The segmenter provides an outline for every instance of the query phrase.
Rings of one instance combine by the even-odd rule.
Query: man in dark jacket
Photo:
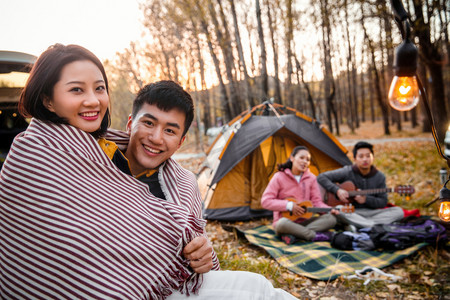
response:
[[[348,181],[352,182],[358,190],[379,189],[386,189],[385,175],[373,166],[373,145],[364,141],[360,141],[354,146],[353,153],[355,162],[354,165],[348,166],[335,170],[322,173],[317,178],[318,182],[326,191],[336,195],[337,198],[344,203],[350,203],[349,192],[338,185]],[[345,224],[354,226],[358,228],[368,227],[372,227],[377,224],[388,224],[399,220],[404,217],[403,209],[399,207],[392,207],[386,208],[388,200],[386,191],[376,194],[356,195],[352,203],[355,207],[355,213],[341,213],[338,217],[339,222]]]

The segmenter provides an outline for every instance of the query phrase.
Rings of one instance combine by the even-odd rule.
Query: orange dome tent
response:
[[[277,170],[277,164],[285,162],[296,145],[304,145],[310,150],[312,158],[310,169],[316,175],[322,172],[338,168],[351,163],[346,154],[347,150],[332,134],[315,120],[293,109],[282,105],[266,102],[244,112],[224,126],[222,130],[210,147],[198,177],[200,189],[204,200],[204,217],[211,220],[230,221],[243,221],[255,218],[272,216],[272,212],[262,209],[260,202],[261,196],[270,179]]]

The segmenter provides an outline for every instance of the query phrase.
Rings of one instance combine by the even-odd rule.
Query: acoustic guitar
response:
[[[361,190],[357,190],[352,181],[347,181],[337,185],[341,188],[349,192],[349,202],[355,202],[354,197],[358,195],[366,195],[383,193],[388,192],[386,193],[394,192],[404,196],[410,197],[415,191],[414,187],[410,185],[400,185],[394,188],[384,188]],[[330,192],[323,191],[323,195],[324,203],[330,206],[344,205],[345,203],[340,200],[336,195]]]
[[[288,211],[282,212],[282,216],[291,220],[294,221],[300,218],[307,219],[311,218],[314,214],[315,213],[325,213],[331,211],[332,209],[336,209],[342,212],[346,213],[350,213],[354,212],[354,206],[351,204],[345,204],[338,208],[334,207],[328,208],[324,208],[314,207],[311,201],[306,200],[304,201],[300,201],[300,202],[293,198],[287,198],[286,200],[296,203],[305,209],[305,213],[301,215],[293,215],[293,213]]]

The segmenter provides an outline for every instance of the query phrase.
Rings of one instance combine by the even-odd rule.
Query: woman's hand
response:
[[[294,204],[292,212],[292,214],[296,216],[300,216],[304,214],[306,211],[307,210],[303,207],[297,204]]]
[[[190,260],[190,265],[194,272],[201,274],[202,273],[207,273],[212,269],[213,265],[212,256],[213,248],[211,244],[207,238],[203,236],[195,238],[185,246],[183,250],[183,254],[185,258]]]
[[[341,212],[337,209],[333,209],[329,212],[331,212],[331,214],[335,215],[339,215],[340,213]]]

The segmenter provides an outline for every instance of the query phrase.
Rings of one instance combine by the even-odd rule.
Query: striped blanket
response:
[[[159,201],[150,193],[147,186],[120,172],[107,157],[92,136],[71,126],[49,124],[33,119],[27,130],[16,138],[9,153],[0,175],[0,299],[161,299],[177,290],[186,294],[196,293],[201,283],[202,277],[192,273],[188,262],[181,255],[182,248],[193,238],[202,234],[205,222],[188,214],[178,205]]]
[[[190,213],[199,218],[202,218],[202,200],[195,175],[191,172],[185,169],[177,162],[171,158],[169,158],[162,164],[158,170],[159,182],[163,191],[167,201],[175,203],[181,207],[183,207]],[[114,142],[122,152],[125,152],[129,141],[129,135],[125,132],[114,129],[109,129],[105,136],[106,140]]]
[[[187,212],[198,218],[203,219],[203,206],[202,208],[203,201],[198,186],[197,180],[194,174],[190,171],[182,167],[178,162],[171,158],[169,158],[158,168],[158,179],[167,201],[174,203],[186,209]],[[106,140],[114,142],[123,153],[128,148],[129,136],[126,132],[114,129],[109,129],[105,136]],[[220,263],[214,250],[212,254],[213,266],[212,270],[220,270]],[[206,230],[204,230],[203,234],[207,239],[208,237]]]
[[[331,247],[329,242],[300,242],[290,245],[285,244],[275,233],[271,225],[263,225],[255,228],[240,231],[250,243],[265,249],[279,264],[293,272],[313,279],[322,280],[332,280],[342,275],[354,274],[356,270],[362,269],[366,266],[381,268],[388,266],[414,253],[428,244],[422,243],[406,249],[393,252],[361,251],[344,251],[337,249]]]

